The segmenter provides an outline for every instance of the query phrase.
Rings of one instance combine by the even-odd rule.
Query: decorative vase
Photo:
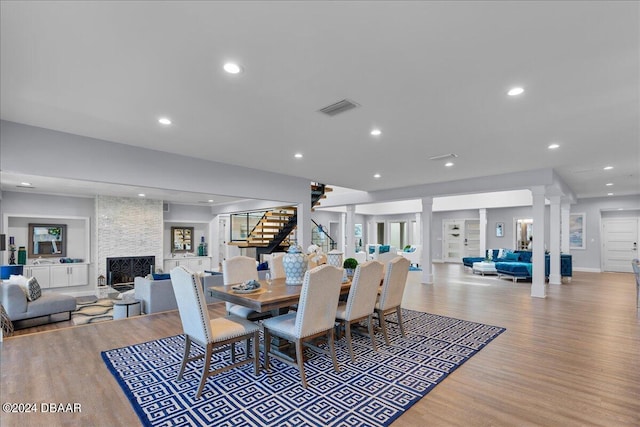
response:
[[[307,257],[298,246],[291,246],[288,251],[283,257],[283,265],[286,279],[285,282],[288,285],[302,285],[305,273],[307,269],[308,265]]]
[[[337,250],[333,250],[327,253],[327,264],[340,268],[342,268],[343,264],[343,254],[341,251]]]
[[[25,247],[21,246],[18,250],[18,264],[21,265],[26,265],[26,260],[27,256]]]

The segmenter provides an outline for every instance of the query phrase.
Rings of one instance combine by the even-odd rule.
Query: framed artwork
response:
[[[496,237],[504,237],[504,223],[502,222],[497,222],[496,225]]]
[[[586,213],[577,213],[575,214],[570,214],[569,223],[569,235],[570,249],[586,249],[586,234],[585,230],[586,224]]]
[[[355,237],[357,238],[361,238],[363,233],[362,224],[355,224]]]

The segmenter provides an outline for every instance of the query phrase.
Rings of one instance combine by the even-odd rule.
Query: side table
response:
[[[141,300],[137,299],[124,299],[120,300],[115,300],[113,310],[113,320],[126,318],[139,315],[141,314]]]

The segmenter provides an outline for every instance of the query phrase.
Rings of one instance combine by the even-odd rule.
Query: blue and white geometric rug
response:
[[[194,399],[203,361],[192,362],[187,365],[182,381],[176,381],[184,346],[184,336],[175,336],[122,348],[102,352],[103,360],[122,388],[142,422],[146,426],[388,426],[406,410],[423,397],[440,382],[505,330],[504,328],[403,309],[403,317],[407,338],[401,338],[397,325],[388,324],[392,346],[385,346],[381,333],[377,334],[378,353],[373,351],[367,337],[353,336],[356,363],[351,362],[344,339],[337,341],[336,348],[340,372],[335,372],[329,357],[312,352],[304,365],[309,388],[302,388],[298,370],[272,357],[270,372],[261,371],[258,377],[254,377],[252,363],[208,378],[200,399]],[[219,362],[228,352],[214,354],[212,365]]]

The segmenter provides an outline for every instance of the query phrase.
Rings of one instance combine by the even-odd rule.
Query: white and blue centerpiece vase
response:
[[[286,285],[302,285],[305,273],[307,269],[308,265],[307,257],[298,246],[293,245],[283,257],[283,265],[286,279],[285,281]]]

